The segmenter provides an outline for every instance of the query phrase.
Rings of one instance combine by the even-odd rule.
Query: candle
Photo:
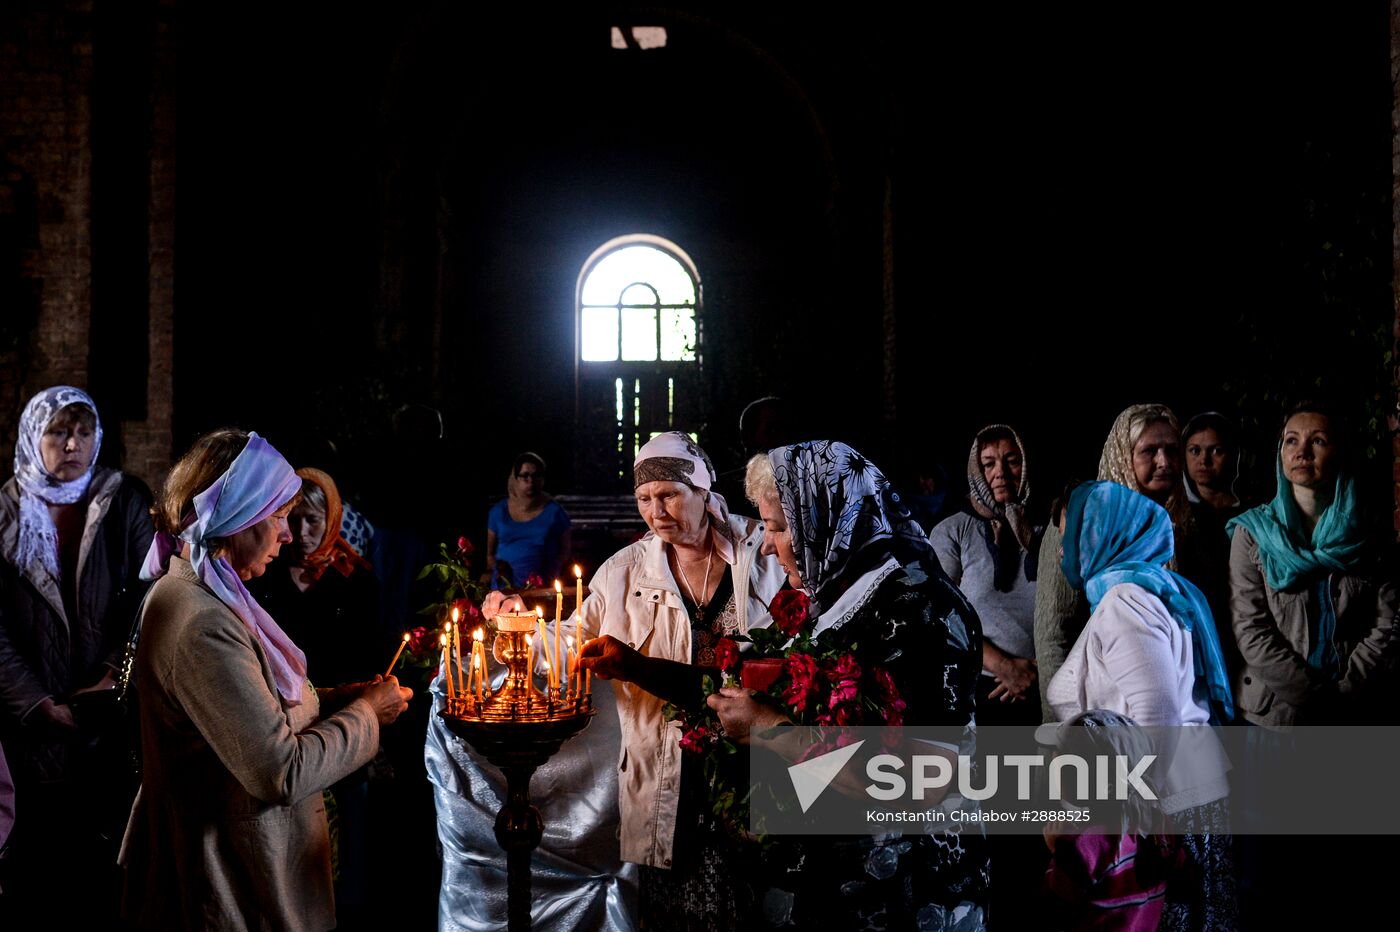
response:
[[[555,682],[557,688],[567,675],[565,659],[561,649],[562,609],[563,604],[562,587],[560,581],[556,578],[554,585],[556,595],[555,640],[555,648],[554,657],[559,669],[556,675]]]
[[[461,650],[460,637],[461,625],[459,623],[454,625],[454,647],[456,652],[457,664],[457,686],[459,694],[464,694],[462,675],[462,666],[463,660]],[[454,616],[457,610],[454,607]]]
[[[550,654],[548,633],[543,620],[543,610],[540,606],[536,610],[540,634],[542,639],[542,649],[544,654],[547,677],[547,688],[553,689],[554,684],[554,666]]]
[[[527,634],[525,638],[527,649],[527,663],[526,667],[529,678],[533,681],[533,669],[534,665],[533,650],[533,635]]]
[[[447,695],[449,699],[455,697],[449,664],[449,642],[447,634],[445,632],[440,635],[440,644],[442,648],[442,664],[443,674],[446,680]]]
[[[577,690],[574,682],[578,674],[578,667],[577,660],[574,649],[574,639],[571,635],[566,638],[566,655],[572,662],[572,668],[567,678],[567,693],[577,694]]]
[[[384,676],[386,679],[391,675],[394,668],[404,649],[410,640],[410,634],[406,631],[403,635],[402,640]]]
[[[474,640],[473,647],[474,654],[479,657],[479,668],[477,684],[477,691],[478,701],[484,699],[486,663],[486,658],[484,648],[484,630],[479,626],[475,631],[473,636]]]

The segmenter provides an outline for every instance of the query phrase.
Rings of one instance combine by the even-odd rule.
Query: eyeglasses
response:
[[[522,480],[531,480],[540,478],[540,474],[536,472],[521,472],[516,474],[518,479]]]

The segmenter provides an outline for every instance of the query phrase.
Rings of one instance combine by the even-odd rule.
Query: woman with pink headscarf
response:
[[[143,610],[135,676],[139,691],[143,774],[120,859],[127,869],[125,909],[129,922],[142,929],[329,929],[336,926],[328,832],[322,791],[374,757],[383,727],[398,718],[411,694],[392,677],[329,690],[311,687],[304,654],[245,588],[291,540],[287,516],[300,497],[302,480],[280,454],[258,435],[227,428],[205,436],[172,468],[156,510],[159,531],[148,554],[144,574],[156,580]]]

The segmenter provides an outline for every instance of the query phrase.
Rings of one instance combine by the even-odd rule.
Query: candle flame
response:
[[[480,642],[484,640],[484,632],[482,628],[478,627],[475,631],[473,636],[476,641]]]
[[[457,622],[459,618],[460,612],[458,608],[454,605],[451,612],[452,622]]]
[[[571,650],[573,649],[574,643],[572,636],[566,636],[565,641],[567,647]]]
[[[445,648],[447,644],[447,636],[445,633],[440,635],[439,642],[441,647]]]
[[[452,627],[453,622],[449,621],[445,623],[444,632],[450,634]]]
[[[516,612],[523,612],[524,608],[523,601],[517,598],[516,605]]]
[[[535,610],[538,618],[543,618],[544,613],[542,607],[537,606]]]
[[[409,642],[411,638],[411,633],[405,632],[402,639],[405,644]]]
[[[581,566],[575,564],[573,567],[573,573],[576,578],[581,578],[582,574]]]
[[[554,589],[557,594],[562,592],[562,584],[557,578],[554,582]]]

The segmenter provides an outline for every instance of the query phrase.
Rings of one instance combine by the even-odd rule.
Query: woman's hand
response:
[[[36,722],[40,727],[59,732],[73,732],[77,730],[77,726],[69,706],[65,704],[56,704],[51,697],[47,697],[35,707],[33,714],[36,718]]]
[[[997,684],[989,694],[989,698],[998,699],[1003,702],[1023,700],[1027,698],[1027,694],[1035,685],[1038,679],[1038,669],[1035,660],[1007,656],[1003,664],[994,673]]]
[[[591,672],[603,679],[617,679],[629,682],[637,678],[635,672],[641,655],[634,649],[610,635],[602,635],[586,642],[582,649],[580,663],[583,670]]]
[[[725,735],[742,744],[749,744],[751,731],[761,731],[789,720],[779,710],[769,705],[755,701],[753,690],[738,687],[726,686],[708,697],[707,702],[720,719]]]
[[[115,689],[117,684],[113,673],[109,668],[101,679],[92,685],[75,691],[72,695],[76,696],[91,693],[97,693],[109,690]]]
[[[364,685],[361,695],[371,706],[381,726],[391,724],[408,706],[408,701],[414,693],[411,689],[399,686],[397,678],[393,676],[387,678],[377,675],[372,682]]]

